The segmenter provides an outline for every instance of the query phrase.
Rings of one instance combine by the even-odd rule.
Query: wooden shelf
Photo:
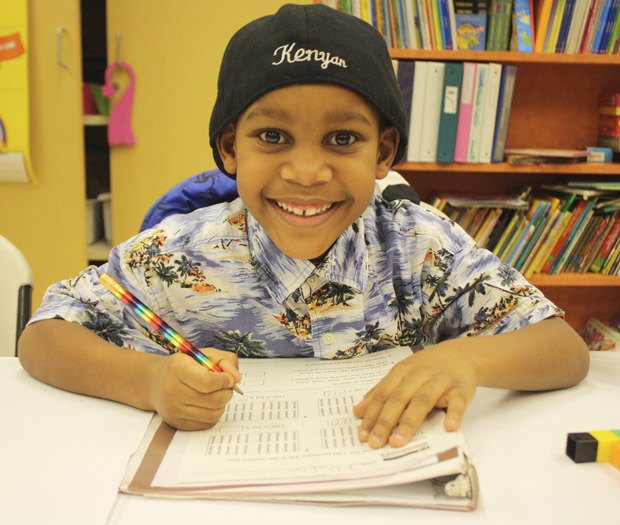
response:
[[[514,64],[540,64],[567,65],[618,66],[620,59],[618,55],[565,54],[555,53],[535,53],[488,51],[449,51],[427,50],[395,49],[390,49],[391,58],[405,60],[464,61],[495,62]]]
[[[591,273],[580,274],[576,273],[562,273],[554,275],[542,274],[535,274],[528,280],[537,287],[568,287],[583,286],[596,287],[598,286],[613,287],[620,293],[620,276],[614,276]],[[620,303],[618,307],[620,311]]]
[[[620,163],[586,163],[564,164],[544,164],[533,166],[516,166],[506,163],[458,163],[408,162],[401,162],[393,168],[397,171],[420,172],[436,172],[473,173],[477,172],[492,173],[528,173],[581,175],[585,176],[610,175],[620,175]]]

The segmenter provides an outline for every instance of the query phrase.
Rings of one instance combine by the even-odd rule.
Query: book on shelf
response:
[[[479,63],[476,72],[476,77],[474,90],[472,114],[467,153],[467,162],[478,162],[478,158],[482,126],[482,119],[484,108],[484,103],[486,94],[489,64],[485,63]]]
[[[422,136],[425,131],[423,128],[423,118],[425,110],[425,97],[427,77],[428,75],[429,63],[425,61],[415,61],[412,93],[409,140],[406,159],[411,162],[420,162],[420,157]]]
[[[487,15],[483,13],[461,14],[456,13],[455,18],[457,48],[460,50],[485,50],[486,46],[486,37]]]
[[[601,272],[608,258],[613,251],[614,247],[618,242],[620,235],[620,214],[616,213],[612,226],[608,229],[601,245],[590,265],[589,270],[593,272]]]
[[[497,116],[495,126],[491,162],[503,162],[505,150],[513,98],[517,70],[516,66],[507,64],[503,66],[498,103]]]
[[[446,62],[443,84],[440,119],[438,136],[437,153],[437,162],[450,163],[454,161],[454,155],[460,98],[463,69],[463,64],[460,62]]]
[[[475,469],[469,459],[463,431],[448,432],[443,428],[444,412],[436,409],[429,414],[409,443],[399,448],[388,446],[374,450],[357,438],[358,422],[351,413],[354,404],[397,363],[411,354],[411,348],[398,347],[347,360],[333,361],[311,358],[301,360],[280,358],[266,360],[240,359],[240,368],[244,373],[243,396],[234,396],[219,421],[212,429],[190,432],[177,431],[166,424],[155,414],[138,448],[129,460],[120,487],[121,492],[135,495],[180,498],[225,499],[334,505],[395,505],[467,511],[477,507],[478,485]],[[268,417],[259,418],[261,407],[266,407]]]
[[[481,119],[481,123],[480,138],[478,150],[478,162],[485,163],[490,163],[492,153],[496,119],[498,106],[498,101],[502,75],[502,65],[498,63],[489,63],[488,67],[485,92],[484,91],[483,109]]]
[[[467,156],[473,109],[478,64],[474,62],[464,62],[461,89],[461,97],[459,107],[459,114],[457,124],[457,130],[455,142],[455,147],[454,160],[458,162],[467,162]]]
[[[415,61],[402,60],[397,62],[397,79],[403,100],[405,110],[407,134],[410,135],[411,119],[411,112],[413,85],[415,70]]]
[[[491,0],[489,9],[487,27],[486,50],[503,51],[507,51],[509,47],[512,21],[513,0]]]
[[[579,45],[585,26],[588,12],[593,0],[580,0],[575,2],[572,16],[570,22],[566,42],[566,47],[565,52],[572,54],[579,52]]]
[[[555,53],[562,53],[566,52],[568,33],[576,2],[576,0],[566,0],[566,1],[561,18],[560,23],[557,42],[555,46]]]
[[[517,48],[519,52],[533,52],[533,46],[534,36],[532,20],[534,15],[531,11],[531,4],[530,0],[514,0],[514,13],[516,22]]]
[[[566,241],[560,250],[549,271],[550,274],[556,274],[563,271],[567,260],[571,255],[575,245],[583,234],[585,228],[594,213],[593,209],[596,202],[596,198],[587,201],[582,211],[580,212],[574,225],[569,229]]]
[[[506,159],[508,163],[516,165],[528,165],[545,164],[550,163],[555,164],[574,163],[587,161],[588,154],[587,150],[573,149],[541,148],[510,148],[505,150]]]
[[[545,44],[551,15],[551,11],[555,0],[540,0],[538,4],[538,9],[537,16],[538,24],[536,28],[536,37],[534,47],[534,51],[538,53],[546,52]]]
[[[420,147],[420,161],[425,162],[435,162],[437,157],[437,142],[439,127],[441,108],[442,89],[446,63],[430,61],[428,65],[426,80],[424,103],[424,111],[422,119],[422,133]]]

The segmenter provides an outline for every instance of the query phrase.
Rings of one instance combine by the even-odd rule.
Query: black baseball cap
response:
[[[323,83],[334,84],[353,90],[373,104],[386,121],[397,128],[401,136],[394,163],[402,159],[406,150],[407,136],[404,105],[385,41],[380,33],[365,21],[322,4],[300,5],[288,4],[283,6],[273,15],[262,17],[248,24],[235,33],[229,42],[222,59],[218,81],[218,91],[210,122],[210,143],[217,166],[226,174],[235,176],[225,170],[216,145],[216,139],[228,124],[236,120],[251,103],[272,90],[294,84]]]

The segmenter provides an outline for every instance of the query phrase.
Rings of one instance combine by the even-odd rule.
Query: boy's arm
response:
[[[181,353],[166,356],[154,355],[118,347],[102,339],[86,328],[78,324],[58,319],[49,319],[33,323],[26,328],[19,340],[18,353],[21,364],[33,377],[59,388],[74,392],[121,402],[141,409],[157,411],[166,422],[177,428],[188,430],[208,428],[217,422],[231,396],[233,383],[240,380],[236,355],[211,349],[204,350],[210,359],[219,364],[227,373],[212,373],[188,356]]]
[[[390,373],[373,388],[355,408],[355,415],[363,419],[360,428],[360,439],[373,447],[379,447],[389,442],[396,447],[408,441],[433,407],[447,407],[445,426],[447,430],[457,430],[467,407],[473,398],[476,385],[521,390],[547,390],[574,386],[586,376],[589,366],[588,348],[574,330],[561,318],[552,318],[513,331],[495,335],[463,338],[448,340],[415,353],[395,366]]]

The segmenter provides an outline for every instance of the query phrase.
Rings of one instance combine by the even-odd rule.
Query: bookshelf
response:
[[[391,49],[392,59],[411,60],[495,62],[517,65],[518,70],[507,141],[507,148],[575,148],[596,144],[598,121],[598,96],[602,91],[620,90],[620,57],[612,55],[561,54],[484,51],[450,51]],[[503,193],[527,185],[531,185],[535,193],[540,191],[540,184],[577,178],[620,180],[620,163],[526,166],[515,166],[504,163],[452,164],[403,162],[394,167],[412,184],[423,200],[429,201],[435,191],[475,193]],[[579,327],[591,317],[608,318],[620,310],[620,276],[562,273],[557,275],[535,274],[529,280],[567,312],[567,319],[572,326]]]

